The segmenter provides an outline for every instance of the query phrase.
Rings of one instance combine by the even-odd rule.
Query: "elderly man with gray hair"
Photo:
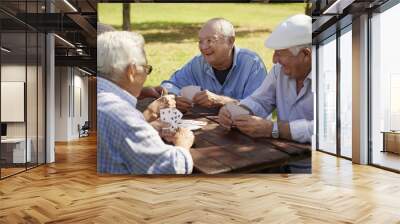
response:
[[[249,110],[254,115],[243,115],[232,118],[227,108],[222,108],[219,113],[219,117],[222,125],[228,128],[234,125],[243,132],[253,137],[267,137],[280,138],[297,141],[302,143],[311,142],[311,137],[313,133],[313,96],[311,88],[311,36],[312,30],[311,17],[304,15],[294,15],[283,22],[274,30],[265,42],[265,46],[274,50],[274,61],[278,62],[273,67],[269,75],[258,89],[250,96],[240,102],[241,106]],[[278,121],[270,121],[265,118],[275,109],[277,109]]]
[[[166,136],[167,140],[172,142],[175,146],[165,144],[156,129],[164,125],[157,120],[160,108],[174,106],[174,101],[166,97],[159,98],[150,105],[143,114],[136,109],[137,98],[141,91],[146,78],[151,73],[151,66],[147,65],[144,49],[144,42],[143,37],[135,33],[123,31],[101,33],[97,38],[98,96],[97,116],[98,122],[97,170],[101,173],[128,174],[188,174],[192,172],[193,162],[189,150],[193,143],[194,139],[193,133],[186,129],[178,129],[175,134]]]
[[[235,47],[235,33],[233,25],[225,19],[219,18],[215,18],[206,22],[199,32],[198,37],[199,38],[198,45],[201,54],[195,57],[180,69],[173,74],[170,79],[162,82],[161,86],[167,89],[169,93],[173,93],[179,96],[176,98],[177,108],[183,111],[187,111],[191,109],[192,103],[208,108],[219,108],[229,102],[235,102],[245,98],[250,95],[260,86],[267,74],[267,71],[261,58],[255,53],[246,49]],[[195,95],[192,102],[189,100],[180,96],[180,89],[191,85],[200,86],[203,91],[200,92]]]

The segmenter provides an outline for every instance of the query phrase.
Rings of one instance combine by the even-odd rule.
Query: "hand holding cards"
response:
[[[181,119],[183,115],[182,114],[178,109],[174,108],[165,108],[160,110],[160,117],[161,121],[168,123],[171,125],[169,129],[172,131],[175,131],[178,127],[178,123]]]
[[[186,128],[190,130],[195,130],[199,129],[207,124],[207,123],[202,121],[188,120],[181,119],[182,117],[182,113],[178,110],[175,108],[164,108],[166,109],[161,109],[160,113],[160,117],[161,121],[165,122],[171,125],[170,126],[169,128],[166,128],[171,131],[175,131],[178,127],[182,128]]]
[[[182,96],[186,98],[191,101],[193,100],[193,98],[197,93],[201,91],[201,87],[200,86],[196,86],[190,85],[192,86],[187,86],[182,88],[180,91],[181,96]]]
[[[242,106],[230,103],[225,105],[227,106],[226,107],[229,112],[231,116],[231,119],[234,120],[235,118],[236,117],[240,115],[248,115],[251,113],[248,110],[243,107]]]

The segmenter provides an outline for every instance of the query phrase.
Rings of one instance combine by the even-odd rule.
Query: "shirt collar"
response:
[[[233,48],[233,52],[234,52],[232,65],[231,69],[232,69],[236,66],[238,58],[238,54],[240,50],[240,48],[234,46]],[[212,70],[212,66],[206,61],[204,57],[203,56],[206,66],[206,70],[211,72]]]
[[[311,71],[310,71],[307,76],[305,80],[304,81],[304,82],[308,81],[306,82],[310,83],[312,82],[312,76]]]
[[[127,101],[129,103],[134,107],[136,108],[137,100],[137,98],[111,81],[108,80],[104,78],[97,76],[97,77],[98,93],[105,92],[110,92],[115,94],[119,96],[123,99]]]
[[[312,76],[311,71],[310,71],[307,76],[306,79],[312,80]]]

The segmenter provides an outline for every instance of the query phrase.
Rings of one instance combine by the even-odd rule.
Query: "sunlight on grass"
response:
[[[197,34],[199,29],[204,22],[215,17],[222,17],[228,19],[234,24],[236,31],[236,46],[250,49],[258,53],[261,56],[268,70],[272,67],[272,51],[265,48],[263,44],[266,38],[274,28],[283,20],[291,15],[299,13],[304,13],[305,4],[233,4],[196,4],[192,3],[186,4],[158,3],[141,3],[137,4],[132,4],[131,9],[132,30],[141,33],[144,37],[146,41],[146,51],[149,63],[153,66],[154,70],[152,74],[147,80],[145,85],[150,86],[159,85],[161,81],[169,78],[171,74],[182,66],[194,56],[199,54],[197,43]],[[112,25],[119,30],[122,26],[122,4],[118,3],[102,3],[98,5],[98,14],[99,22]]]

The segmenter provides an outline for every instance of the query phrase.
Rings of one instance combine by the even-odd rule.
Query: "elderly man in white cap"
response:
[[[272,68],[269,74],[263,83],[252,95],[241,101],[239,105],[250,111],[251,115],[242,115],[232,118],[226,106],[221,109],[219,113],[219,117],[221,125],[228,128],[234,125],[242,132],[252,137],[267,137],[280,138],[297,141],[303,143],[310,142],[313,131],[313,95],[311,89],[311,62],[312,58],[311,49],[312,22],[311,17],[304,15],[294,15],[283,22],[276,28],[265,42],[265,46],[275,50],[274,55],[274,59],[277,63]],[[265,118],[275,109],[277,109],[278,121],[270,121]]]

